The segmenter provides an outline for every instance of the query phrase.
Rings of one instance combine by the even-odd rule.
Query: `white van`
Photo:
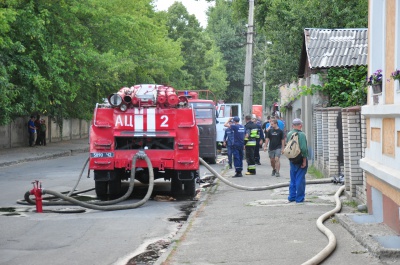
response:
[[[222,147],[223,139],[226,128],[224,125],[228,119],[228,118],[232,117],[237,116],[241,119],[240,123],[243,123],[242,118],[242,113],[241,104],[239,103],[219,103],[216,107],[216,127],[217,135],[216,139],[217,143],[217,147],[220,148]]]

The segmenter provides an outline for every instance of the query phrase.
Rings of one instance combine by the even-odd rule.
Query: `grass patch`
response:
[[[352,200],[350,201],[346,201],[342,203],[345,205],[353,208],[357,208],[358,204],[356,201]]]
[[[307,173],[317,179],[321,179],[325,177],[324,176],[322,172],[317,169],[314,165],[312,165],[308,167]]]
[[[339,224],[339,222],[336,218],[332,218],[330,219],[331,223],[335,224]]]

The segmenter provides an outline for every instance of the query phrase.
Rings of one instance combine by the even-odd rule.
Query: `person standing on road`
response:
[[[35,145],[37,146],[41,145],[41,140],[42,142],[41,138],[40,129],[41,122],[40,115],[37,115],[37,117],[34,123],[36,128],[36,136]]]
[[[241,119],[237,116],[233,117],[230,117],[224,125],[225,127],[229,127],[233,132],[233,144],[232,151],[235,169],[236,174],[232,177],[242,177],[243,163],[243,154],[245,133],[245,129],[243,125],[239,124],[240,120]],[[231,124],[230,121],[234,121]]]
[[[270,124],[271,116],[267,116],[267,120],[263,123],[262,128],[262,129],[266,138],[267,134],[267,133],[270,128]]]
[[[278,117],[277,116],[273,118],[277,121],[277,123],[279,128],[283,131],[284,131],[285,125],[283,121]]]
[[[35,137],[36,129],[34,121],[35,123],[35,118],[32,114],[32,116],[30,116],[30,119],[28,123],[29,140],[29,146],[32,147],[34,146]]]
[[[256,173],[256,165],[254,156],[256,144],[257,141],[259,141],[258,128],[256,124],[252,121],[252,116],[250,115],[246,115],[245,120],[246,118],[246,122],[245,129],[246,130],[245,137],[245,150],[247,165],[248,163],[246,175],[255,175]]]
[[[223,145],[227,148],[227,152],[228,158],[229,169],[232,169],[232,156],[234,140],[234,135],[233,131],[229,126],[225,131],[223,141]],[[231,125],[233,122],[234,121],[229,121],[229,125]]]
[[[267,133],[265,141],[264,150],[265,151],[266,151],[268,146],[268,152],[272,169],[272,176],[280,177],[280,157],[283,149],[282,149],[285,145],[285,140],[283,131],[280,129],[277,123],[277,120],[273,119],[272,119],[270,123],[271,123],[271,128]]]
[[[308,155],[308,151],[306,135],[302,131],[302,127],[303,123],[301,119],[297,118],[293,120],[292,125],[293,130],[290,131],[287,136],[287,141],[293,133],[298,133],[299,144],[301,152],[297,158],[290,159],[290,180],[288,201],[289,202],[303,203],[305,196],[305,189],[306,183],[305,176],[307,171],[308,165],[308,161],[307,159]]]

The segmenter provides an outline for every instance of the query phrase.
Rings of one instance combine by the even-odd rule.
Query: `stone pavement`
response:
[[[326,247],[328,243],[327,237],[317,229],[316,222],[319,217],[335,208],[334,195],[341,186],[332,183],[307,185],[306,190],[306,200],[304,204],[287,203],[288,187],[259,191],[251,191],[234,188],[217,179],[213,187],[205,190],[196,211],[192,212],[187,222],[176,237],[166,253],[162,255],[156,264],[170,265],[193,264],[197,265],[220,264],[258,264],[262,265],[269,264],[285,265],[302,264],[311,259]],[[382,224],[372,223],[357,223],[353,221],[354,217],[370,215],[362,213],[358,213],[356,208],[343,193],[340,198],[342,202],[342,211],[324,222],[325,226],[332,231],[336,238],[337,243],[336,248],[331,255],[324,260],[322,264],[400,264],[400,238],[390,229]],[[220,165],[221,176],[238,185],[250,187],[260,187],[282,183],[289,183],[289,162],[285,157],[281,157],[281,174],[279,178],[271,176],[271,170],[267,153],[261,152],[262,165],[257,166],[257,174],[253,176],[245,176],[241,178],[232,178],[235,170],[227,169],[227,163]],[[307,175],[307,180],[312,180],[311,176]],[[208,171],[199,174],[209,174]]]
[[[175,237],[173,242],[155,264],[173,265],[190,264],[202,265],[209,264],[274,264],[285,265],[302,264],[318,254],[328,243],[326,236],[317,229],[316,220],[325,213],[335,208],[334,195],[341,186],[332,183],[307,185],[306,190],[306,200],[304,204],[287,203],[288,188],[267,189],[260,191],[248,191],[234,188],[217,179],[212,187],[202,189],[198,205]],[[337,245],[332,254],[324,260],[322,264],[400,264],[400,237],[381,223],[354,221],[364,217],[368,220],[369,215],[357,212],[356,207],[343,194],[340,198],[342,202],[342,211],[323,223],[336,237]],[[45,146],[0,149],[0,168],[25,162],[70,155],[89,151],[88,138],[54,143],[49,143]],[[257,187],[289,182],[289,161],[283,156],[281,160],[281,174],[280,178],[272,177],[267,153],[261,152],[262,165],[257,166],[257,175],[232,178],[234,171],[227,169],[227,164],[219,164],[215,167],[227,180],[242,186]],[[210,174],[205,168],[201,174]],[[307,175],[307,181],[313,178]]]

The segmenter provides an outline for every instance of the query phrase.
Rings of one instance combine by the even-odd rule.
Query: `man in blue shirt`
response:
[[[228,158],[229,169],[232,169],[232,155],[234,140],[234,135],[233,130],[229,127],[227,128],[226,128],[223,140],[223,145],[227,148],[227,152]],[[234,122],[229,122],[229,124],[232,124]]]
[[[234,137],[233,138],[233,142],[232,151],[235,169],[236,174],[232,177],[242,177],[243,163],[243,151],[244,147],[245,129],[243,125],[239,124],[240,120],[241,119],[237,116],[233,117],[230,117],[224,125],[226,127],[230,128],[233,132]],[[233,123],[230,122],[233,121]]]
[[[275,117],[273,118],[277,120],[277,124],[280,130],[281,129],[284,133],[284,129],[285,125],[284,122],[278,117]]]
[[[30,118],[29,122],[28,123],[29,140],[29,146],[32,147],[34,146],[34,139],[36,131],[36,128],[34,123],[35,121],[35,117],[32,115]]]

